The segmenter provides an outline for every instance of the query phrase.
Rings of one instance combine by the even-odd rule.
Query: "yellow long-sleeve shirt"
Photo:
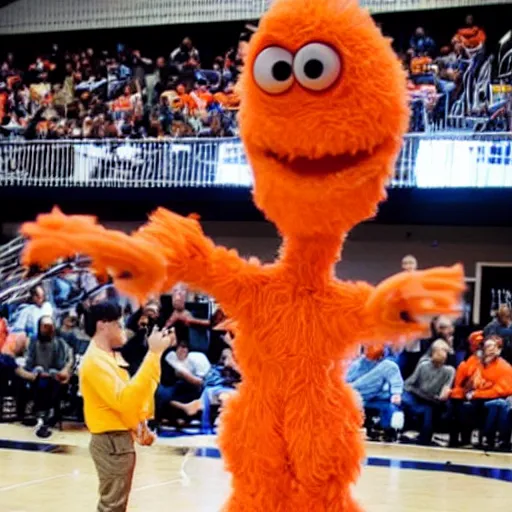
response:
[[[90,344],[81,364],[79,372],[80,387],[84,402],[84,412],[86,424],[91,433],[95,434],[114,431],[136,430],[139,423],[147,419],[152,408],[153,397],[160,378],[160,356],[149,351],[135,376],[130,380],[128,373],[119,366],[118,361],[114,356],[99,348],[93,340]]]

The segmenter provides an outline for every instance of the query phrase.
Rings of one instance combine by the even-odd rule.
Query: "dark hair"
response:
[[[190,345],[188,341],[186,340],[181,340],[177,342],[176,348],[182,347],[187,349],[190,350]]]
[[[86,331],[89,336],[94,336],[96,332],[96,326],[98,322],[115,322],[122,318],[122,310],[118,303],[113,301],[103,301],[96,304],[92,305],[86,314]]]
[[[31,298],[33,298],[37,295],[37,291],[38,289],[42,289],[44,293],[44,289],[42,285],[41,284],[37,284],[30,289],[29,294]]]

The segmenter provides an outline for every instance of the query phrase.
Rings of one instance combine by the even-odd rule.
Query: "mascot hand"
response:
[[[462,264],[451,267],[439,267],[421,271],[400,273],[386,280],[376,287],[366,305],[366,314],[373,318],[376,330],[390,337],[402,335],[414,337],[423,334],[434,317],[440,315],[445,315],[456,317],[460,314],[461,297],[465,288]]]
[[[204,234],[196,216],[184,217],[163,208],[159,208],[152,214],[148,223],[135,233],[134,238],[156,246],[166,261],[166,278],[161,289],[169,289],[179,281],[185,281],[193,284],[197,281],[196,276],[203,276],[208,272],[212,254],[215,247],[212,241]]]
[[[23,264],[27,266],[36,264],[45,267],[51,265],[61,258],[74,258],[78,253],[91,257],[93,269],[101,276],[110,275],[119,291],[142,301],[150,294],[160,292],[162,283],[166,278],[166,262],[160,250],[149,241],[132,237],[120,231],[109,230],[98,224],[95,218],[76,215],[65,215],[55,207],[50,214],[39,215],[36,222],[23,224],[21,233],[29,239],[23,254]]]

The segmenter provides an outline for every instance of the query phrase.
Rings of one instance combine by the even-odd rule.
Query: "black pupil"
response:
[[[280,81],[286,81],[290,77],[292,73],[292,69],[290,64],[284,61],[278,61],[273,65],[272,70],[272,74],[275,80]]]
[[[316,59],[308,60],[304,66],[304,72],[306,76],[310,79],[318,79],[322,74],[324,70],[324,66],[322,62]]]

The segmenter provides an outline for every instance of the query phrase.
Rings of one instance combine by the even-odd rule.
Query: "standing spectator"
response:
[[[431,57],[433,56],[435,49],[435,44],[434,40],[425,33],[425,29],[422,27],[418,27],[413,35],[410,40],[410,48],[416,56],[421,54],[425,54]]]
[[[432,441],[434,419],[443,411],[445,403],[448,399],[455,372],[454,368],[445,364],[449,353],[449,347],[444,340],[437,340],[432,346],[431,356],[429,360],[419,363],[412,376],[405,381],[405,391],[402,397],[402,406],[407,418],[417,417],[421,422],[420,434],[418,440],[420,444],[430,445]]]
[[[176,286],[172,293],[172,303],[173,309],[172,313],[165,324],[164,328],[175,327],[177,338],[180,341],[188,341],[190,336],[189,333],[189,327],[194,326],[205,328],[210,327],[210,321],[196,318],[186,309],[187,288],[182,286]]]
[[[413,373],[422,355],[421,348],[421,340],[418,339],[407,343],[405,345],[402,352],[399,357],[399,364],[403,378],[406,379]],[[402,258],[401,267],[404,272],[415,272],[418,268],[418,263],[416,257],[410,254],[408,254]]]
[[[512,316],[510,308],[505,305],[501,305],[496,314],[496,318],[488,324],[484,329],[484,335],[486,338],[492,335],[500,337],[503,341],[502,356],[506,361],[512,364]]]
[[[486,40],[486,34],[484,30],[476,25],[474,21],[474,17],[470,14],[466,16],[465,22],[465,26],[459,29],[453,39],[453,43],[458,42],[462,44],[464,48],[473,51],[483,47]]]
[[[198,69],[200,66],[200,58],[198,50],[194,47],[190,38],[186,36],[183,40],[180,46],[173,50],[170,55],[170,59],[173,64],[181,71],[185,68],[194,69]]]
[[[11,332],[25,332],[30,339],[36,336],[40,319],[45,316],[53,317],[53,309],[51,305],[46,299],[44,288],[39,284],[30,290],[30,299],[29,303],[21,305],[17,311],[15,317],[12,322]]]
[[[56,332],[52,318],[44,315],[39,322],[37,338],[31,341],[28,350],[25,369],[35,374],[37,378],[34,384],[35,406],[39,417],[36,432],[36,436],[46,438],[51,435],[50,427],[60,420],[60,412],[61,386],[68,383],[72,374],[73,358],[71,348],[60,338],[55,336]]]
[[[399,412],[403,391],[404,383],[398,365],[390,359],[385,358],[385,348],[365,347],[365,354],[351,364],[348,370],[346,380],[361,396],[367,419],[366,425],[369,437],[374,437],[373,426],[373,417],[378,416],[380,420],[380,425],[384,431],[386,440],[392,440],[394,436],[394,429],[392,429],[392,418],[394,414]]]
[[[464,396],[460,398],[460,387],[452,392],[452,416],[450,438],[450,446],[456,447],[460,444],[468,447],[471,443],[471,435],[473,430],[486,415],[486,406],[501,407],[500,403],[489,404],[497,399],[505,399],[512,394],[512,366],[500,357],[501,345],[501,339],[493,336],[485,339],[481,358],[472,369],[472,373],[464,382]],[[484,426],[484,434],[489,444],[494,446],[494,440],[497,424],[488,424]]]

